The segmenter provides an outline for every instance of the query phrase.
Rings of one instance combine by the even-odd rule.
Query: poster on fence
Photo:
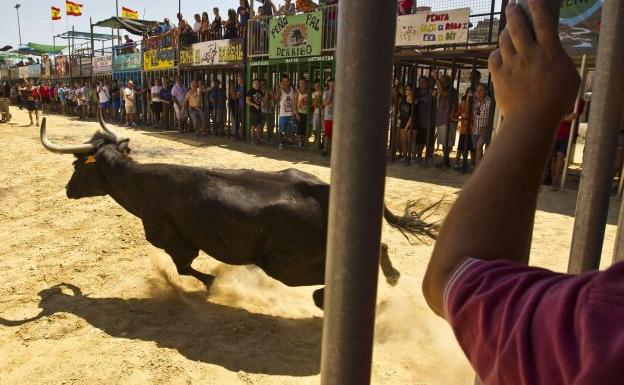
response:
[[[31,78],[40,78],[41,76],[41,65],[39,64],[30,64],[28,67],[28,77]]]
[[[277,59],[312,56],[317,56],[321,54],[323,29],[323,20],[322,11],[318,11],[297,15],[271,18],[269,28],[269,57],[272,59]]]
[[[59,55],[55,57],[55,72],[57,76],[67,76],[69,73],[69,64],[68,59],[67,57]]]
[[[143,65],[145,70],[161,70],[173,68],[175,65],[175,53],[174,48],[167,48],[165,49],[146,51],[143,54]]]
[[[180,61],[182,65],[203,66],[225,65],[234,64],[238,64],[242,63],[243,57],[243,45],[241,39],[228,39],[224,40],[216,40],[193,44],[190,57],[188,51],[181,51]]]
[[[425,13],[421,13],[399,16],[397,20],[396,39],[395,46],[422,46],[441,45],[462,44],[467,43],[470,20],[470,8],[463,8],[454,10]]]
[[[124,71],[139,70],[141,67],[141,58],[139,52],[135,52],[126,54],[116,55],[113,62],[114,70],[117,71]]]
[[[44,54],[41,58],[41,78],[44,79],[49,79],[51,76],[51,61],[48,55]]]
[[[112,55],[104,55],[106,56],[94,57],[92,59],[92,71],[97,74],[102,73],[107,73],[112,71]]]
[[[19,74],[19,78],[22,79],[27,79],[29,78],[28,74],[29,76],[28,66],[18,67]]]

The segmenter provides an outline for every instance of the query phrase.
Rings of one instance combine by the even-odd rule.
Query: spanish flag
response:
[[[61,13],[60,8],[59,8],[52,6],[51,9],[51,14],[52,20],[56,21],[61,19]]]
[[[81,9],[84,5],[72,1],[66,0],[66,12],[67,16],[82,16]]]
[[[138,12],[128,8],[124,7],[122,7],[122,11],[121,16],[125,18],[136,19],[140,18],[139,17]]]

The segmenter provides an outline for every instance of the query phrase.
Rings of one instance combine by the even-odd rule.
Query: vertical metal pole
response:
[[[19,47],[20,49],[22,45],[21,32],[21,26],[19,13],[19,9],[21,6],[20,4],[16,4],[15,7],[17,13],[18,29],[19,43]]]
[[[573,142],[575,130],[578,120],[578,116],[571,123],[571,127],[569,135],[567,149],[563,167],[559,189],[562,190],[565,185],[567,173],[571,158],[571,151],[573,147]],[[578,114],[580,107],[580,100],[584,93],[586,81],[586,69],[587,55],[583,55],[582,60],[581,69],[580,71],[582,80],[575,103],[573,113]]]
[[[383,125],[388,123],[390,94],[397,6],[397,2],[387,2],[383,8],[373,1],[343,1],[339,6],[337,65],[334,130],[328,227],[325,308],[321,366],[321,385],[366,385],[370,383],[376,299],[386,163]],[[358,135],[353,136],[350,127],[358,127]],[[362,78],[361,74],[376,74]],[[369,28],[373,24],[382,28]]]
[[[610,191],[613,177],[614,162],[623,95],[624,81],[624,40],[619,35],[620,29],[618,24],[624,19],[624,3],[620,0],[605,0],[603,4],[600,39],[598,49],[596,72],[592,100],[581,181],[579,189],[568,271],[575,274],[588,270],[597,269],[599,265],[608,211]]]

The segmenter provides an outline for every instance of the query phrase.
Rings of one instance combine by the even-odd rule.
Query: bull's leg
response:
[[[321,309],[322,310],[323,309],[324,295],[324,288],[320,289],[319,289],[313,292],[313,298],[315,305]]]
[[[199,251],[196,249],[187,248],[183,249],[179,247],[174,250],[170,249],[164,249],[172,258],[178,272],[181,275],[194,277],[201,281],[208,288],[210,288],[213,282],[215,277],[209,274],[200,272],[191,267],[192,262],[197,256]]]
[[[386,280],[390,285],[394,286],[397,284],[400,277],[400,272],[393,267],[388,254],[388,248],[387,244],[383,243],[381,244],[380,259],[380,264],[382,271],[383,275],[385,276]]]

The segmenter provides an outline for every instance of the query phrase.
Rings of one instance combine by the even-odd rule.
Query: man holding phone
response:
[[[624,263],[620,263],[603,272],[592,272],[574,276],[526,266],[539,187],[559,123],[573,104],[580,82],[575,66],[565,52],[559,39],[556,19],[545,0],[529,0],[533,20],[534,32],[518,4],[510,3],[506,10],[508,26],[500,35],[500,48],[490,56],[489,62],[499,107],[505,118],[495,141],[450,211],[440,232],[423,284],[424,295],[430,307],[449,322],[463,350],[485,385],[596,385],[621,383],[624,376],[624,342],[622,329],[624,324]],[[480,218],[476,227],[474,218]]]

